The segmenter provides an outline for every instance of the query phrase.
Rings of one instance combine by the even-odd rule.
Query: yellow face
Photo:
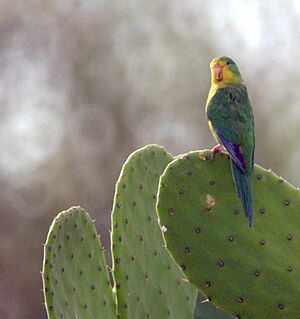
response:
[[[225,57],[218,57],[214,59],[213,59],[210,64],[211,76],[211,80],[212,84],[219,86],[223,86],[232,84],[241,83],[242,79],[239,71],[238,68],[234,62],[234,61],[229,58]]]

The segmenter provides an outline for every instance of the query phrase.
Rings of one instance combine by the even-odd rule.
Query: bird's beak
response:
[[[223,68],[221,64],[217,63],[218,64],[215,64],[212,68],[213,73],[216,80],[218,81],[222,81],[223,78],[222,71]]]

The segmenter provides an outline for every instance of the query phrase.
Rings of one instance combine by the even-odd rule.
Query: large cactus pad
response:
[[[117,184],[112,219],[113,230],[112,234],[113,274],[115,281],[118,303],[119,314],[122,319],[149,318],[170,318],[175,319],[192,318],[197,294],[197,290],[189,283],[183,280],[183,276],[178,267],[173,261],[163,246],[163,240],[157,218],[155,207],[159,178],[166,166],[173,158],[161,147],[154,145],[150,145],[131,154],[123,167]]]
[[[50,228],[44,248],[44,258],[42,275],[47,313],[49,319],[93,319],[97,318],[102,319],[111,319],[116,318],[116,307],[109,279],[103,251],[101,247],[100,240],[96,232],[94,224],[87,213],[79,207],[75,207],[59,214],[54,220]]]
[[[210,160],[210,151],[205,151],[199,156],[199,152],[193,152],[182,156],[170,163],[161,178],[158,202],[158,212],[166,244],[168,249],[188,279],[198,287],[212,302],[237,318],[248,319],[261,318],[265,319],[290,318],[300,318],[300,196],[299,191],[273,173],[255,165],[253,180],[254,192],[254,227],[249,228],[234,188],[228,157],[225,153]]]

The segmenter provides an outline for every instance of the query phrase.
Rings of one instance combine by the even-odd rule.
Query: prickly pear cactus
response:
[[[253,179],[254,193],[254,228],[249,228],[233,185],[228,157],[225,153],[217,157],[213,160],[209,160],[210,151],[203,151],[200,157],[197,151],[182,156],[170,163],[161,177],[157,208],[167,248],[188,279],[216,305],[238,318],[247,319],[262,318],[267,319],[300,318],[300,217],[300,192],[281,178],[259,166],[255,166]]]
[[[173,261],[163,246],[163,241],[156,214],[155,206],[159,178],[167,164],[173,159],[163,148],[155,145],[150,145],[131,154],[123,167],[117,184],[112,217],[113,228],[112,235],[113,274],[115,282],[120,317],[124,319],[145,318],[170,318],[175,319],[192,318],[198,291],[184,279],[178,267]]]
[[[87,213],[79,207],[74,207],[59,214],[54,220],[50,228],[44,248],[44,256],[42,276],[44,289],[44,294],[47,312],[49,319],[58,319],[62,318],[67,319],[93,319],[97,318],[110,319],[116,318],[116,307],[109,279],[103,251],[99,238],[96,232],[94,224]]]

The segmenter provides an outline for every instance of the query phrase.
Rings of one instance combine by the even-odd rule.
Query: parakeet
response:
[[[253,200],[252,175],[253,171],[255,143],[254,124],[254,118],[246,87],[243,83],[243,79],[235,62],[231,59],[225,56],[220,56],[213,59],[210,64],[211,76],[211,87],[209,92],[205,110],[208,118],[209,127],[214,137],[219,144],[211,150],[213,155],[220,150],[221,143],[228,152],[230,156],[231,168],[233,179],[238,197],[241,200],[245,215],[248,219],[250,228],[252,226]]]

